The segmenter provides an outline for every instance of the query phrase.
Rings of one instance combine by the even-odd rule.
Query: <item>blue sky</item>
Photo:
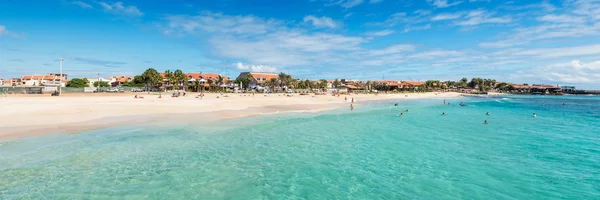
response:
[[[220,73],[234,77],[241,71],[286,72],[300,78],[322,78],[423,80],[430,79],[446,80],[464,77],[484,77],[516,83],[542,83],[576,85],[582,88],[600,88],[600,0],[525,1],[475,0],[300,0],[279,1],[217,0],[213,1],[159,0],[148,1],[136,0],[109,1],[99,0],[44,0],[0,0],[0,78],[20,77],[25,74],[44,74],[58,71],[58,57],[65,57],[64,71],[72,77],[86,77],[139,74],[149,66],[161,71],[168,69],[181,69],[187,72]]]

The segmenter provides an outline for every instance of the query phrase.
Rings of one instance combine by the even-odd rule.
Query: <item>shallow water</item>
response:
[[[296,113],[237,119],[208,124],[202,123],[183,126],[117,127],[76,134],[64,134],[0,143],[0,199],[115,199],[332,199],[595,199],[600,195],[600,97],[565,96],[561,97],[512,96],[506,97],[449,99],[451,105],[443,105],[441,99],[399,101],[400,107],[392,107],[394,102],[365,104],[351,112],[345,109],[319,113]],[[458,106],[459,101],[463,101],[469,106]]]

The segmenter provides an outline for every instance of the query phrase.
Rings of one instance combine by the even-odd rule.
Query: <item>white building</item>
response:
[[[98,78],[86,78],[89,82],[89,86],[92,87],[94,87],[94,83],[100,81],[100,82],[104,82],[108,83],[109,86],[113,84],[112,83],[116,80],[101,78],[102,77]]]

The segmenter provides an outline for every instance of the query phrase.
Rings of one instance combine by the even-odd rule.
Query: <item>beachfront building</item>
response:
[[[561,86],[561,91],[565,93],[572,93],[577,91],[577,90],[575,86]]]
[[[249,82],[249,85],[251,88],[259,86],[263,87],[265,82],[269,81],[274,78],[279,80],[279,76],[276,74],[269,73],[265,73],[245,72],[241,72],[238,77],[239,78],[245,78],[249,75],[248,74],[252,75],[253,79],[253,80]]]
[[[2,86],[18,86],[22,84],[20,78],[8,78],[10,79],[3,80],[3,82]]]
[[[0,86],[4,85],[4,81],[1,77],[0,80]]]
[[[111,79],[107,79],[100,77],[98,78],[84,78],[87,79],[89,83],[89,87],[94,87],[94,84],[97,82],[105,82],[109,84],[110,85],[112,84],[112,80]]]
[[[58,86],[65,87],[66,83],[68,79],[68,75],[66,74],[62,74],[62,78],[61,80],[61,75],[57,74],[48,74],[46,75],[27,75],[23,76],[20,80],[22,85],[29,86]]]
[[[419,88],[424,86],[425,82],[415,81],[401,81],[398,88],[405,91],[409,91],[418,90]]]
[[[126,83],[133,81],[134,77],[128,76],[115,76],[108,78],[110,80],[109,85],[111,85],[111,87],[115,87],[120,86]]]

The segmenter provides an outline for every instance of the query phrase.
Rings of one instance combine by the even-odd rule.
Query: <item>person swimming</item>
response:
[[[485,112],[487,113],[485,114],[489,116],[491,114],[489,112]]]
[[[395,103],[394,106],[397,107],[398,105],[398,103]]]
[[[408,112],[410,110],[406,109],[405,112]]]
[[[488,124],[488,121],[486,120],[484,120],[484,124]]]
[[[533,117],[536,118],[537,117],[536,113],[533,113]]]
[[[442,116],[445,116],[446,115],[444,111],[442,114]]]
[[[399,117],[403,117],[403,113],[400,113]]]

